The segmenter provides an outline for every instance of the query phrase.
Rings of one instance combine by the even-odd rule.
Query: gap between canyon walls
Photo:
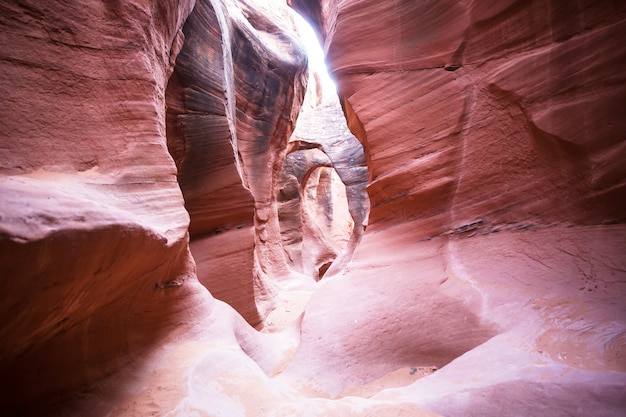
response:
[[[385,262],[384,267],[359,264],[359,272],[315,283],[319,278],[337,276],[351,260],[368,221],[369,208],[367,159],[362,144],[346,125],[346,116],[336,96],[319,95],[318,75],[309,74],[307,99],[297,87],[304,84],[304,61],[284,60],[284,51],[293,51],[295,39],[289,39],[290,26],[275,32],[263,13],[274,14],[277,10],[245,10],[224,9],[230,18],[231,44],[225,43],[214,9],[219,3],[198,2],[183,29],[186,38],[168,87],[168,145],[179,169],[179,180],[191,219],[191,246],[200,279],[215,296],[232,304],[252,325],[260,325],[270,311],[294,300],[278,296],[293,290],[310,290],[308,296],[313,297],[302,322],[302,342],[280,369],[281,377],[295,386],[308,385],[322,395],[343,396],[347,387],[363,385],[396,370],[439,368],[496,334],[493,326],[479,317],[481,298],[475,290],[464,291],[447,279],[437,257],[436,245],[417,255],[407,251],[410,245],[396,248],[387,261],[372,253],[380,251],[375,239],[370,241],[370,261]],[[234,123],[241,170],[236,171],[224,99],[229,86],[223,73],[233,70],[237,117]],[[405,268],[416,259],[428,274],[422,285],[410,285],[414,278]],[[336,225],[326,213],[338,212],[344,211],[336,247],[325,234]],[[224,64],[224,50],[215,50],[215,45],[231,49],[233,69]],[[352,346],[366,331],[376,342]],[[359,121],[344,101],[348,121],[353,125]],[[342,192],[332,192],[337,177],[343,185]],[[273,333],[274,314],[263,324]],[[332,200],[343,193],[346,197],[342,204]],[[243,351],[254,352],[258,347],[247,344]],[[354,300],[348,310],[343,308],[346,299]],[[352,347],[337,351],[337,344]],[[221,172],[209,172],[221,164]],[[224,199],[230,195],[241,196],[237,199]],[[361,320],[368,316],[371,327]],[[213,31],[203,29],[208,22]]]
[[[284,4],[270,2],[265,6],[238,4],[217,0],[197,1],[181,32],[182,45],[166,90],[168,148],[178,168],[178,179],[190,217],[190,246],[196,262],[198,278],[215,297],[230,304],[251,324],[258,325],[275,305],[276,292],[281,285],[294,282],[311,283],[325,274],[334,275],[348,263],[361,238],[368,217],[367,170],[361,144],[350,134],[336,97],[324,89],[318,68],[307,69],[307,57],[301,47],[295,13]],[[302,169],[290,166],[295,153],[306,153],[315,148],[326,159],[322,162],[312,159],[298,178],[287,172]],[[286,182],[296,180],[291,202],[285,200]],[[326,220],[314,221],[321,209]]]

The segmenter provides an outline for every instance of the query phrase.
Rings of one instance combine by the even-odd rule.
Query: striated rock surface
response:
[[[207,1],[198,1],[181,31],[182,46],[172,75],[168,82],[166,94],[167,106],[168,147],[178,167],[178,178],[185,200],[185,206],[191,217],[189,230],[192,236],[206,234],[222,227],[252,221],[254,202],[249,190],[245,188],[238,170],[235,106],[235,88],[233,76],[234,71],[230,41],[231,23],[224,15],[224,5],[220,2]],[[249,58],[264,59],[258,55]]]
[[[0,151],[0,278],[3,284],[0,335],[1,414],[84,416],[207,415],[427,416],[574,415],[616,416],[625,414],[626,356],[624,181],[625,50],[620,47],[626,19],[622,3],[577,1],[378,2],[367,0],[289,1],[309,11],[323,37],[340,90],[342,107],[354,137],[337,131],[315,133],[318,99],[307,100],[309,130],[297,130],[289,143],[306,85],[305,59],[284,1],[227,0],[49,3],[21,0],[0,2],[0,77],[2,136]],[[303,281],[290,238],[302,233],[302,265],[323,272],[325,253],[306,222],[319,228],[339,219],[328,214],[334,171],[346,187],[346,209],[354,228],[346,248],[319,282]],[[372,209],[367,233],[362,233],[366,218],[365,163]],[[280,306],[263,330],[253,330],[275,303]],[[286,206],[299,197],[304,209]],[[212,297],[205,286],[236,309]]]
[[[626,312],[617,300],[624,297],[625,207],[624,143],[626,96],[626,53],[619,40],[626,30],[626,9],[616,2],[432,2],[347,0],[312,2],[295,0],[290,3],[317,19],[351,130],[364,145],[371,179],[368,189],[372,205],[369,227],[348,271],[319,290],[306,308],[299,350],[284,376],[293,382],[330,395],[343,395],[347,387],[370,382],[403,367],[433,366],[442,369],[404,388],[382,392],[372,398],[409,400],[424,409],[451,416],[548,414],[553,415],[618,415],[624,413],[625,356],[621,347],[626,330]]]
[[[251,323],[257,325],[272,305],[272,283],[275,278],[288,272],[280,244],[274,194],[289,136],[293,129],[306,84],[306,58],[295,38],[296,34],[292,18],[285,4],[203,0],[197,2],[182,30],[184,42],[167,89],[168,145],[178,167],[178,178],[191,219],[192,250],[197,263],[199,280],[218,298],[231,304]],[[247,230],[254,221],[255,233],[241,235],[240,229],[244,226]],[[220,249],[216,252],[210,249],[215,243]],[[218,233],[224,234],[217,238],[210,237]]]
[[[414,211],[442,226],[470,220],[460,213],[450,220],[442,216],[450,203],[479,212],[488,224],[515,222],[517,217],[547,224],[564,218],[584,224],[623,219],[624,203],[614,196],[623,186],[623,173],[608,160],[619,157],[623,122],[617,113],[624,103],[623,82],[624,50],[613,47],[623,30],[623,8],[615,3],[576,2],[576,7],[549,2],[526,5],[516,1],[496,6],[481,2],[469,7],[457,2],[421,3],[399,2],[392,8],[377,2],[341,1],[329,12],[328,21],[335,23],[328,37],[328,57],[346,104],[364,127],[371,172],[372,223],[383,225],[406,220],[399,201],[409,198],[424,206]],[[422,190],[402,178],[402,174],[410,171],[420,176]],[[344,21],[368,21],[370,13],[379,17],[367,25],[340,24]],[[474,190],[482,177],[493,181],[479,193]],[[375,105],[368,105],[373,97],[381,99]]]
[[[362,146],[348,129],[335,93],[327,91],[318,104],[310,108],[304,106],[290,141],[291,150],[284,162],[280,190],[278,197],[283,245],[295,270],[318,279],[326,273],[330,276],[339,272],[350,260],[361,238],[368,219],[369,201],[366,191],[368,175]],[[306,95],[314,96],[316,92],[312,87]],[[315,98],[304,102],[315,102]]]
[[[44,414],[55,404],[67,401],[88,384],[142,357],[189,316],[209,314],[214,305],[209,293],[199,291],[187,238],[188,217],[176,179],[176,171],[165,144],[165,86],[178,50],[177,34],[193,4],[185,1],[124,3],[81,2],[80,8],[71,2],[48,3],[23,1],[0,4],[2,50],[0,54],[0,91],[3,97],[0,157],[0,274],[2,281],[0,341],[1,407],[3,415]],[[188,332],[192,326],[179,326],[178,333]]]

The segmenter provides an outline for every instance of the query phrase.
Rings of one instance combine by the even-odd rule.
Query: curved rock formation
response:
[[[363,157],[301,133],[298,146],[288,144],[306,87],[306,62],[284,0],[235,0],[91,2],[0,1],[0,77],[2,136],[0,148],[0,277],[2,284],[0,337],[0,415],[83,416],[206,415],[495,416],[506,415],[625,415],[626,353],[624,185],[626,54],[620,43],[626,28],[626,8],[616,1],[463,2],[342,0],[289,0],[311,14],[323,38],[340,90],[342,107],[352,133],[363,145]],[[291,307],[298,303],[272,291],[301,283],[284,257],[277,198],[286,188],[280,177],[289,150],[292,160],[305,155],[307,173],[316,165],[332,165],[345,184],[356,231],[367,209],[355,203],[349,186],[363,187],[363,159],[369,168],[370,224],[348,266],[312,285],[316,290],[297,321],[257,332],[247,322],[258,323],[277,300]],[[215,299],[195,278],[199,279],[242,313]],[[327,157],[306,148],[318,143]],[[358,169],[342,166],[353,157]]]
[[[332,191],[342,182],[336,175],[327,156],[317,148],[295,150],[289,154],[284,162],[278,199],[278,212],[283,246],[290,264],[297,271],[317,279],[323,274],[320,269],[324,265],[333,261],[339,252],[345,248],[346,236],[339,236],[334,240],[331,235],[334,229],[330,223],[334,221],[342,223],[338,228],[343,228],[349,237],[352,223],[349,216],[342,216],[341,209],[343,204],[347,209],[347,203],[344,186],[342,195]]]
[[[283,168],[282,186],[278,198],[281,203],[279,214],[283,220],[281,224],[284,236],[283,241],[290,258],[297,270],[318,279],[325,274],[332,276],[342,270],[350,260],[363,234],[369,216],[369,200],[366,190],[368,175],[362,146],[348,129],[336,96],[327,92],[319,104],[311,108],[304,107],[290,141],[291,152],[286,159]],[[310,198],[312,188],[317,189],[320,180],[325,175],[328,187],[332,187],[334,177],[339,179],[339,192],[322,192],[318,198]],[[323,207],[326,212],[323,222],[328,226],[317,227],[314,213],[317,207]],[[348,218],[342,214],[342,205],[347,205]],[[312,88],[307,94],[314,95]],[[307,200],[312,200],[312,204],[307,204]]]
[[[87,384],[116,371],[147,353],[183,320],[211,312],[213,301],[208,293],[199,292],[187,237],[188,218],[176,179],[176,171],[165,145],[165,86],[180,46],[177,34],[192,6],[190,2],[101,3],[84,1],[80,8],[71,2],[44,3],[8,1],[0,5],[2,49],[0,53],[0,90],[3,96],[0,159],[0,276],[3,283],[0,336],[0,371],[3,383],[0,405],[5,415],[45,413],[51,403],[66,402]],[[181,326],[181,334],[190,326]]]
[[[325,39],[330,66],[336,78],[349,126],[365,146],[371,178],[368,189],[372,204],[370,226],[347,273],[315,294],[306,311],[299,350],[286,374],[293,381],[336,396],[348,386],[366,382],[405,366],[431,365],[445,368],[405,389],[399,389],[375,398],[402,398],[444,415],[496,415],[505,409],[513,415],[542,414],[558,415],[623,413],[624,353],[618,346],[626,333],[625,311],[617,300],[624,295],[624,198],[624,140],[625,120],[617,114],[626,106],[626,56],[618,41],[626,28],[626,9],[614,2],[472,2],[382,2],[354,0],[312,2],[294,0],[290,3],[312,13]],[[338,309],[339,296],[350,301],[350,310]],[[541,389],[531,388],[541,380]]]
[[[199,279],[216,297],[231,304],[252,324],[257,325],[272,305],[272,280],[286,272],[286,263],[282,256],[274,196],[277,178],[286,152],[287,140],[293,128],[306,86],[306,57],[294,37],[293,23],[284,5],[264,6],[243,2],[202,0],[197,2],[182,31],[184,42],[167,89],[168,145],[179,170],[178,178],[191,219],[192,250],[197,263]],[[254,221],[254,234],[239,230],[244,227],[247,231]]]

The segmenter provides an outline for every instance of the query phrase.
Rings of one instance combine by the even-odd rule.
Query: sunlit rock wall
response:
[[[580,413],[615,415],[624,412],[625,355],[622,348],[626,326],[624,274],[625,155],[626,50],[619,45],[626,30],[626,9],[622,3],[610,1],[465,2],[336,0],[318,1],[290,1],[311,16],[324,38],[330,68],[337,82],[351,130],[364,143],[370,176],[369,193],[372,204],[370,225],[348,271],[314,295],[302,325],[302,342],[293,364],[285,372],[299,383],[337,396],[348,385],[367,382],[402,366],[436,365],[444,368],[403,391],[402,398],[444,415],[536,414],[569,415]],[[341,300],[352,300],[349,309],[340,309]],[[540,392],[530,387],[543,380]],[[306,371],[315,362],[315,373]],[[590,390],[604,393],[595,398]]]
[[[278,231],[272,199],[276,175],[306,87],[306,57],[287,30],[292,24],[286,7],[252,2],[149,2],[115,4],[88,2],[47,5],[28,2],[6,2],[1,7],[4,49],[0,56],[3,136],[0,152],[1,170],[0,274],[4,284],[0,370],[4,380],[13,382],[2,391],[3,407],[29,403],[29,398],[64,400],[64,395],[145,355],[174,329],[187,330],[210,313],[213,298],[197,283],[195,267],[188,248],[189,210],[195,247],[202,278],[218,283],[216,294],[231,302],[251,322],[260,321],[257,303],[271,305],[266,279],[285,265],[273,259],[271,244],[278,245],[274,252],[282,255]],[[228,229],[237,234],[222,242],[209,239]],[[46,409],[45,400],[29,404]]]
[[[15,415],[14,404],[21,404],[20,413],[27,413],[30,406],[45,414],[49,401],[66,401],[89,382],[117,370],[142,355],[189,316],[209,314],[213,301],[197,282],[188,247],[187,228],[189,219],[176,178],[176,169],[165,144],[165,88],[180,46],[180,30],[194,3],[187,1],[159,2],[61,2],[3,1],[0,5],[0,36],[3,46],[0,56],[1,125],[0,168],[0,276],[3,288],[0,304],[0,372],[3,381],[0,400],[3,415]]]
[[[616,2],[506,2],[502,3],[478,2],[468,6],[462,2],[401,2],[336,1],[316,6],[327,11],[323,25],[327,30],[328,58],[342,95],[366,131],[364,139],[370,156],[372,219],[375,228],[420,217],[425,235],[431,235],[480,220],[482,229],[510,226],[520,222],[543,225],[567,221],[590,224],[622,220],[624,216],[624,167],[617,163],[624,154],[622,135],[626,121],[621,117],[625,96],[623,68],[625,57],[623,48],[616,47],[623,32],[624,6]]]

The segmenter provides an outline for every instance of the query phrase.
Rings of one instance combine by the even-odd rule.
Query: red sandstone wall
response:
[[[370,175],[369,193],[372,204],[370,224],[354,259],[340,278],[329,282],[314,295],[306,310],[298,353],[284,374],[296,383],[336,396],[352,385],[366,383],[403,366],[446,366],[438,372],[406,388],[373,397],[381,400],[399,398],[444,415],[511,415],[588,413],[606,415],[623,412],[624,353],[614,345],[623,343],[626,313],[619,300],[625,295],[624,276],[625,151],[626,51],[620,44],[626,29],[626,10],[621,2],[557,1],[462,2],[337,0],[293,2],[312,14],[325,39],[329,65],[337,82],[352,131],[364,143]],[[595,398],[589,392],[596,389],[603,394]]]
[[[44,410],[49,404],[68,403],[64,396],[147,354],[173,334],[181,336],[205,322],[213,310],[214,299],[197,283],[195,264],[188,247],[189,214],[200,280],[236,308],[252,323],[258,323],[271,303],[269,278],[286,265],[272,253],[280,253],[279,231],[272,204],[275,183],[306,86],[306,61],[301,48],[293,38],[293,24],[286,10],[244,2],[145,2],[126,4],[92,2],[45,4],[22,1],[0,5],[3,47],[0,57],[0,87],[3,94],[0,195],[0,275],[3,281],[0,373],[11,385],[2,390],[2,407],[22,406],[21,412]],[[223,231],[225,240],[221,244],[215,233]]]
[[[363,140],[371,157],[369,166],[372,178],[369,190],[373,205],[371,223],[375,229],[420,217],[425,237],[478,221],[482,230],[515,226],[516,222],[541,226],[566,222],[590,224],[622,220],[626,211],[624,194],[623,137],[626,121],[621,115],[626,100],[624,86],[624,49],[618,46],[624,30],[624,7],[618,2],[511,1],[503,3],[421,2],[327,1],[317,8],[329,9],[324,19],[329,63],[341,89],[341,93],[364,127]]]
[[[307,72],[304,52],[296,40],[293,24],[285,5],[267,5],[203,0],[197,2],[182,31],[185,40],[167,89],[168,146],[178,166],[178,178],[190,216],[191,249],[196,260],[199,280],[218,298],[231,304],[254,326],[259,323],[272,305],[272,281],[286,272],[286,264],[280,244],[274,197],[288,141],[303,98]]]
[[[208,294],[199,292],[187,239],[188,218],[176,179],[176,170],[165,144],[165,86],[180,46],[177,34],[192,6],[191,2],[158,3],[149,1],[137,3],[68,2],[51,4],[43,2],[9,1],[0,5],[3,47],[0,56],[1,125],[0,167],[0,276],[2,280],[0,366],[3,381],[1,399],[3,410],[17,404],[46,410],[47,400],[60,401],[69,391],[112,372],[146,352],[186,316],[210,312],[212,301]]]
[[[297,110],[301,75],[297,47],[284,59],[270,60],[290,42],[263,2],[242,1],[230,8],[233,62],[243,63],[230,75],[214,31],[199,39],[212,47],[188,54],[187,71],[200,67],[193,59],[209,56],[220,65],[191,79],[183,66],[166,93],[167,81],[184,40],[184,23],[193,6],[188,2],[80,3],[4,2],[0,5],[3,47],[0,52],[2,143],[0,150],[0,277],[2,281],[0,367],[3,413],[48,414],[50,406],[85,399],[81,414],[134,415],[181,413],[368,415],[428,415],[423,409],[448,416],[523,415],[624,415],[626,310],[623,169],[624,48],[619,48],[625,20],[621,2],[441,2],[333,0],[313,4],[320,22],[353,132],[364,143],[370,172],[369,191],[373,204],[369,227],[350,265],[336,277],[322,281],[302,317],[281,333],[257,333],[197,283],[187,243],[188,216],[176,180],[176,167],[166,148],[168,140],[192,217],[198,216],[199,233],[218,226],[222,232],[197,241],[197,261],[207,263],[209,275],[236,276],[233,260],[254,271],[255,288],[233,298],[270,306],[271,277],[287,279],[274,197],[289,132]],[[394,373],[420,367],[441,368],[424,379],[358,397],[345,396]],[[240,172],[223,162],[205,167],[190,149],[205,150],[212,142],[199,134],[205,125],[215,126],[219,153],[240,163]],[[232,202],[221,207],[204,188],[223,176]],[[246,186],[255,202],[254,228],[230,226],[250,211]],[[228,152],[226,128],[237,133],[239,154]],[[210,124],[193,112],[216,112]],[[268,75],[281,69],[296,82]],[[207,7],[196,15],[199,21],[212,18]],[[218,99],[220,87],[236,102]],[[194,88],[211,76],[198,97]]]

